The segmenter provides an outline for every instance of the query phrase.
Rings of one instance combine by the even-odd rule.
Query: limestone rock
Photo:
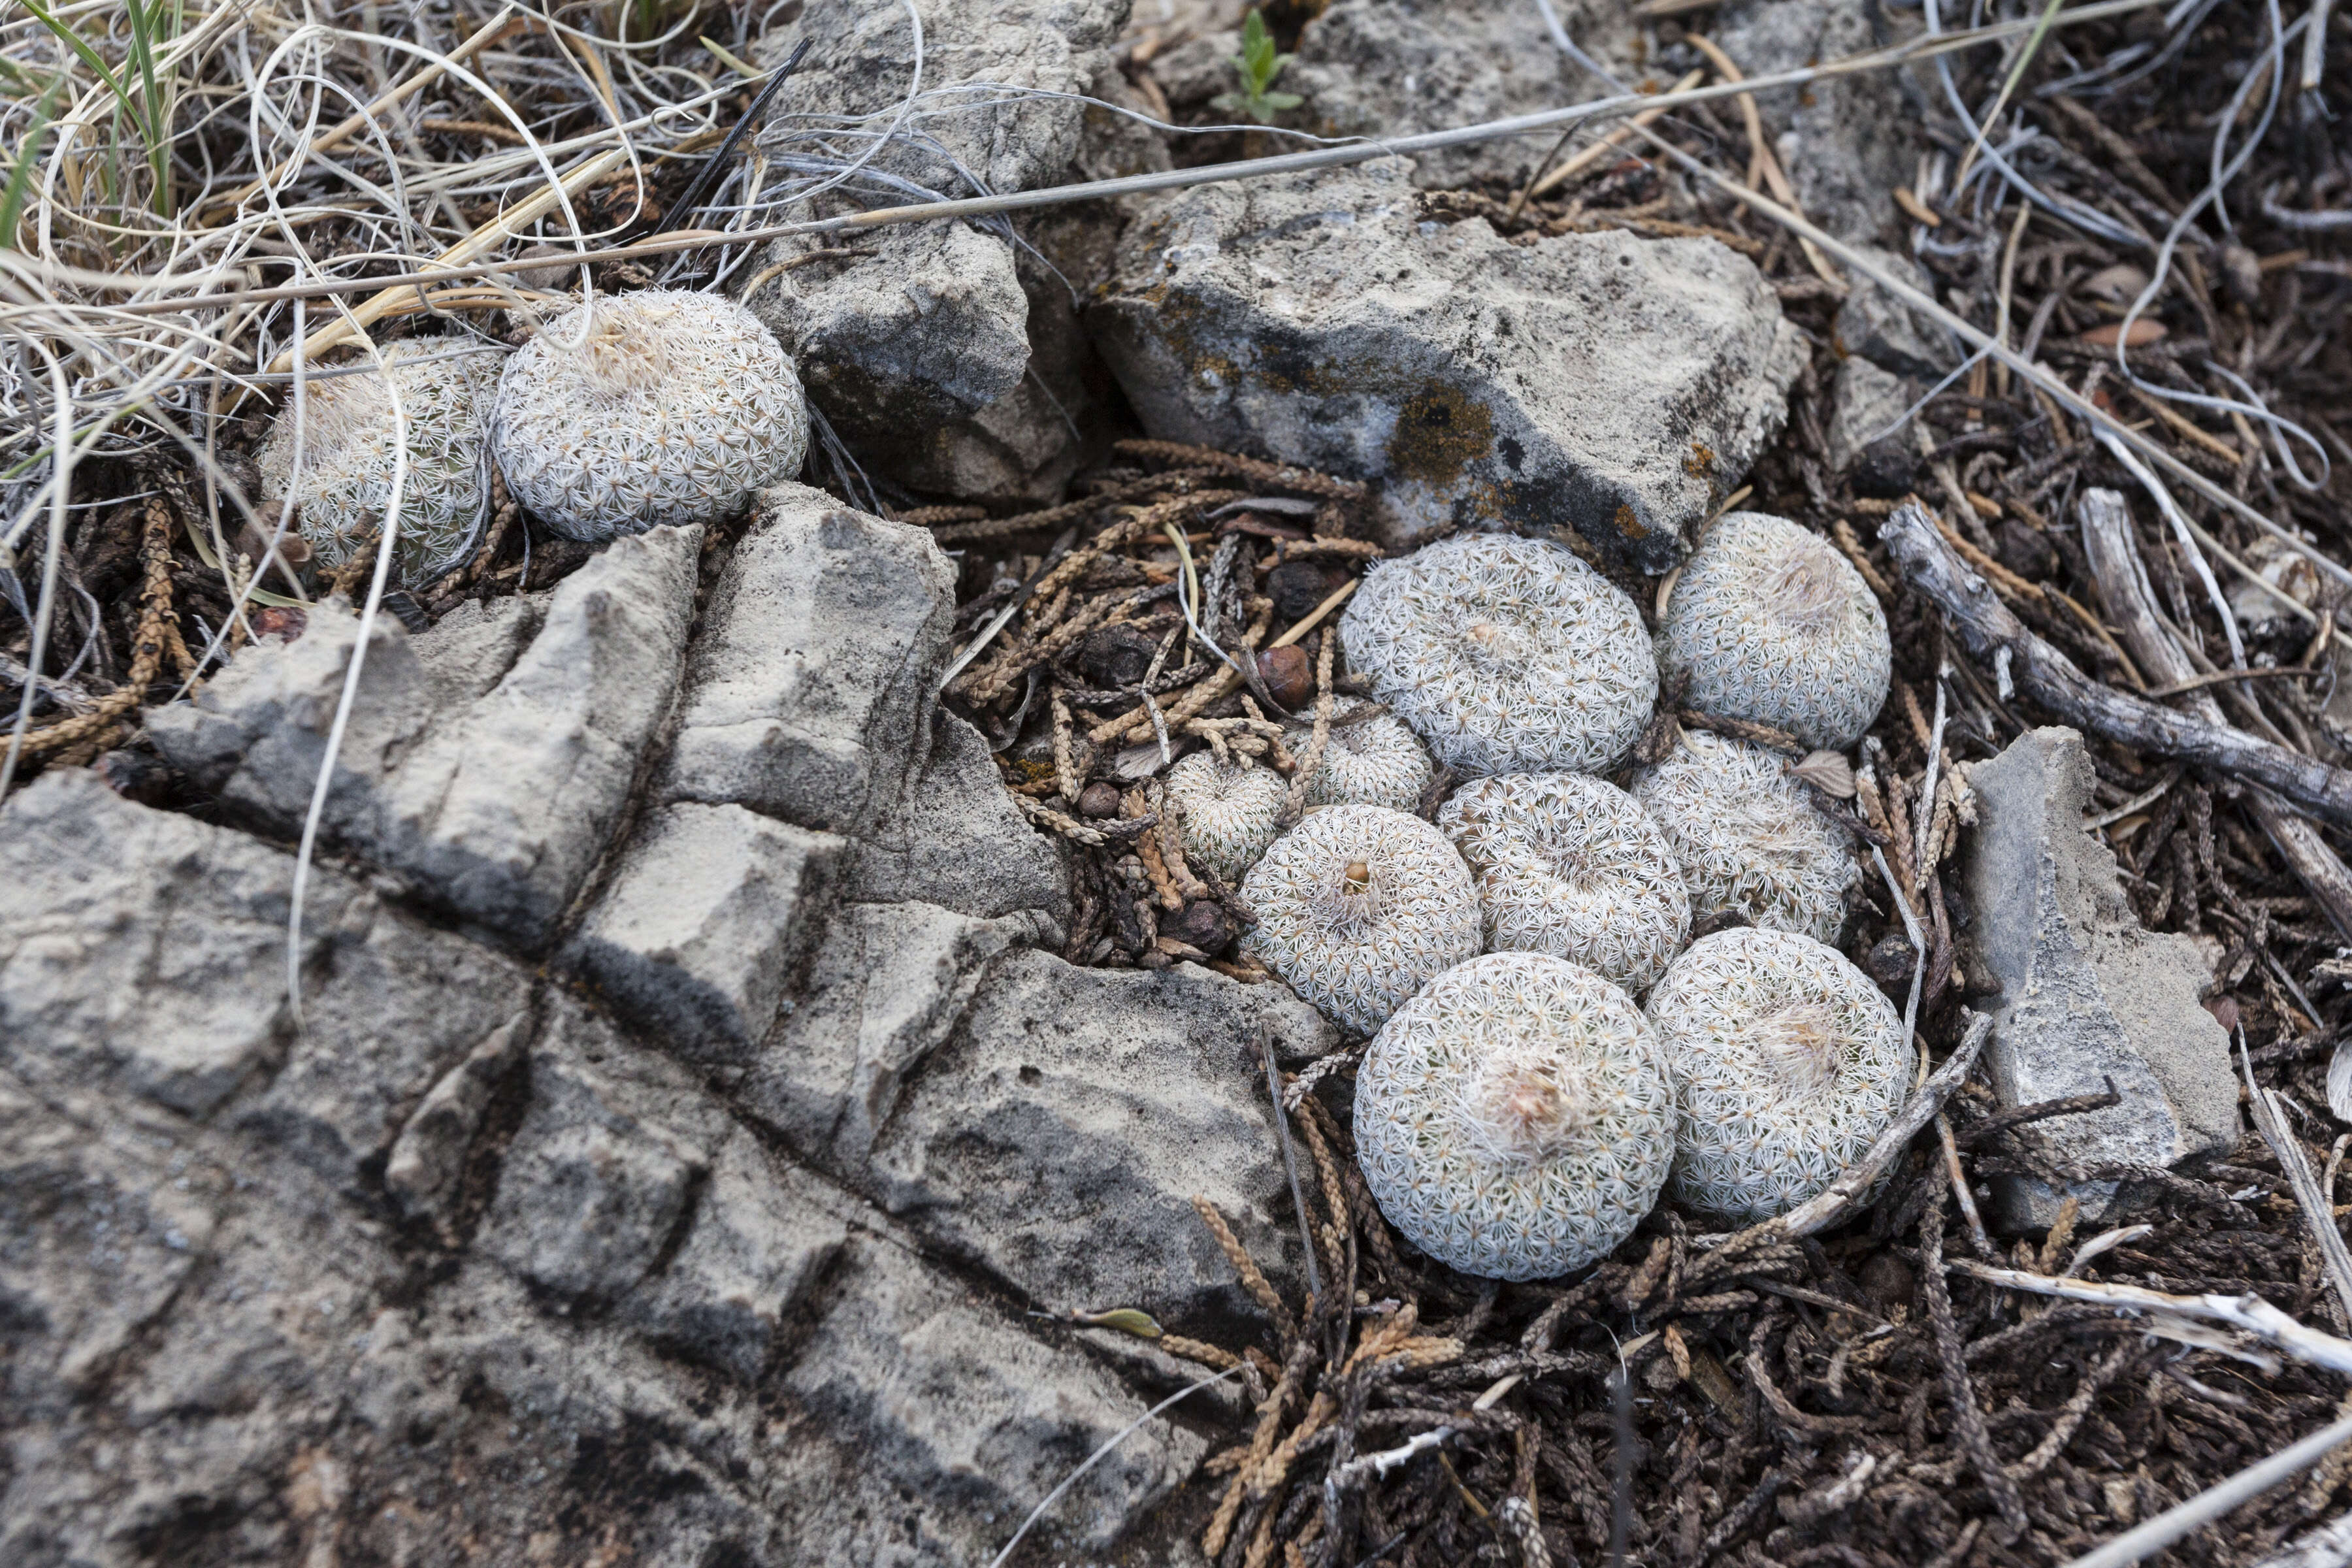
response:
[[[669,708],[690,624],[701,528],[656,530],[616,541],[552,590],[529,644],[476,700],[453,709],[394,616],[379,616],[323,821],[325,841],[404,876],[442,906],[527,948],[543,943],[588,877],[625,804],[644,747]],[[148,722],[159,749],[239,819],[290,838],[300,832],[357,636],[356,620],[321,610],[294,643],[257,645],[243,653],[189,704],[159,710]],[[504,654],[494,638],[486,651],[470,640],[444,665],[443,683],[478,684]]]
[[[1842,240],[1875,240],[1900,221],[1888,193],[1916,179],[1928,83],[1933,81],[1932,68],[1922,68],[1916,80],[1906,81],[1895,70],[1853,74],[1758,94],[1758,105],[1806,216]],[[1922,30],[1916,14],[1862,0],[1737,0],[1720,12],[1708,35],[1750,77],[1808,66],[1906,40]]]
[[[1045,944],[1057,946],[1069,913],[1068,875],[1055,841],[1035,832],[1004,792],[983,737],[964,719],[944,710],[936,715],[929,761],[901,803],[876,823],[859,855],[856,897],[871,903],[917,902],[940,906],[985,919],[1028,912],[1046,929],[1040,932]]]
[[[1675,564],[1692,530],[1732,489],[1785,417],[1785,395],[1805,356],[1801,338],[1752,265],[1709,239],[1642,240],[1622,233],[1570,234],[1523,246],[1504,241],[1480,218],[1444,226],[1420,222],[1406,162],[1386,159],[1342,172],[1196,188],[1155,204],[1124,239],[1116,287],[1089,314],[1097,341],[1149,432],[1158,437],[1243,449],[1379,483],[1378,516],[1384,542],[1407,547],[1449,527],[1573,528],[1609,561],[1649,573]]]
[[[2078,1168],[2115,1164],[2168,1167],[2235,1146],[2241,1124],[2227,1036],[2198,1000],[2209,969],[2188,937],[2142,931],[2123,894],[2112,854],[2081,827],[2094,775],[2079,733],[2060,727],[2029,731],[1995,759],[1969,770],[1981,825],[1969,840],[1966,871],[1977,949],[2000,988],[1986,1058],[2004,1108],[2101,1090],[2111,1078],[2123,1101],[2108,1110],[2031,1125],[2013,1135]],[[2001,1215],[2012,1228],[2045,1227],[2063,1195],[2029,1178],[2004,1178],[1999,1193]],[[2112,1181],[2086,1181],[2070,1189],[2083,1202],[2084,1224],[2103,1222],[2129,1196]]]
[[[1857,355],[1893,374],[1935,380],[1956,368],[1960,361],[1945,330],[1931,321],[1917,315],[1879,285],[1858,273],[1850,280],[1853,288],[1839,308],[1834,328],[1836,346],[1847,355]],[[1935,287],[1910,258],[1872,245],[1855,247],[1900,281],[1932,298]]]
[[[784,485],[761,493],[756,521],[720,575],[691,658],[674,746],[658,787],[663,799],[738,804],[801,826],[852,836],[864,833],[928,755],[936,671],[952,620],[952,573],[926,531],[867,517],[806,486]]]
[[[1560,53],[1537,5],[1512,0],[1335,0],[1302,30],[1296,57],[1276,86],[1306,96],[1307,103],[1285,120],[1329,137],[1409,135],[1533,113],[1619,90]],[[1549,134],[1500,140],[1432,153],[1417,161],[1414,182],[1427,188],[1450,189],[1486,180],[1524,185],[1555,139]],[[1637,29],[1623,8],[1585,0],[1555,0],[1554,8],[1570,39],[1588,56],[1630,82],[1643,76],[1628,63]],[[1234,68],[1223,60],[1214,90],[1231,90]]]
[[[1337,1042],[1328,1026],[1282,986],[1244,986],[1190,964],[1155,972],[1077,969],[1045,953],[1019,952],[1003,958],[977,988],[961,1023],[910,1086],[876,1142],[869,1166],[878,1200],[950,1251],[971,1258],[1042,1303],[1142,1299],[1182,1315],[1251,1310],[1190,1201],[1198,1193],[1214,1201],[1268,1273],[1286,1280],[1300,1272],[1297,1240],[1258,1050],[1263,1036],[1285,1057]]]
[[[383,1172],[386,1189],[409,1215],[428,1216],[446,1226],[458,1193],[465,1158],[486,1117],[493,1096],[524,1055],[528,1016],[520,1014],[498,1028],[436,1084],[400,1131]]]
[[[1833,471],[1843,473],[1867,460],[1874,466],[1867,472],[1899,469],[1907,475],[1913,464],[1907,449],[1913,424],[1906,416],[1927,387],[1857,355],[1840,363],[1833,383],[1831,416],[1825,434],[1828,458]]]
[[[859,236],[856,255],[781,273],[749,301],[796,360],[812,400],[852,449],[896,482],[942,494],[1044,505],[1056,498],[1076,466],[1098,394],[1076,319],[1074,268],[1051,218],[1024,222],[1024,249],[1000,226],[908,225]],[[924,89],[931,94],[978,82],[1035,90],[1035,96],[965,94],[919,117],[920,139],[902,136],[870,165],[899,191],[950,197],[1028,189],[1135,169],[1097,167],[1102,147],[1123,148],[1127,165],[1166,166],[1159,142],[1078,101],[1086,95],[1118,102],[1129,92],[1109,51],[1128,16],[1128,0],[920,0]],[[803,39],[814,45],[806,62],[782,91],[761,140],[772,156],[811,154],[807,117],[892,116],[908,89],[915,44],[907,7],[811,0],[796,21],[768,30],[753,52],[772,67]],[[836,237],[781,240],[771,264],[842,247]]]
[[[570,947],[571,963],[625,1010],[700,1060],[739,1058],[766,1037],[801,956],[810,946],[849,845],[838,836],[793,827],[736,805],[677,803],[649,812],[609,886]]]

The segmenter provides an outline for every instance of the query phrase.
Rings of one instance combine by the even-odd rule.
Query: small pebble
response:
[[[1312,666],[1304,649],[1295,646],[1273,648],[1257,656],[1259,672],[1274,701],[1286,710],[1297,710],[1312,698],[1314,691]]]
[[[1863,966],[1874,981],[1891,994],[1906,994],[1916,967],[1916,950],[1907,939],[1900,933],[1889,933],[1870,949],[1864,961]]]
[[[1231,945],[1237,933],[1232,918],[1215,900],[1202,899],[1187,903],[1181,910],[1161,921],[1161,936],[1187,944],[1211,957],[1223,953]]]
[[[1888,1252],[1879,1251],[1872,1254],[1861,1266],[1857,1281],[1882,1313],[1890,1314],[1895,1307],[1909,1307],[1913,1302],[1916,1284],[1912,1269],[1904,1260]]]
[[[1276,567],[1266,579],[1266,589],[1273,601],[1276,616],[1284,621],[1295,622],[1312,612],[1334,589],[1324,569],[1308,561],[1290,561]]]
[[[1097,689],[1113,689],[1132,686],[1143,679],[1158,646],[1153,638],[1128,626],[1100,628],[1080,640],[1075,662],[1081,674]]]
[[[271,606],[251,611],[250,623],[256,638],[280,637],[289,641],[299,639],[307,628],[307,613],[299,607],[280,607]]]
[[[1119,808],[1121,796],[1118,787],[1105,782],[1096,782],[1086,786],[1079,796],[1078,810],[1083,816],[1099,819],[1116,816]]]

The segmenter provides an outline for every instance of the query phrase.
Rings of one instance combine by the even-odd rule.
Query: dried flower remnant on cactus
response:
[[[1655,658],[1633,602],[1565,548],[1513,535],[1458,534],[1399,560],[1373,564],[1340,621],[1349,668],[1370,678],[1373,693],[1425,740],[1439,762],[1472,775],[1526,771],[1597,772],[1615,763],[1642,734],[1657,696]]]
[[[1811,1199],[1862,1157],[1899,1110],[1909,1089],[1916,1059],[1895,1009],[1876,985],[1837,951],[1800,935],[1737,928],[1700,939],[1671,967],[1650,997],[1648,1014],[1673,1069],[1678,1110],[1672,1196],[1697,1212],[1736,1226],[1759,1222]]]
[[[1369,706],[1360,699],[1347,698],[1335,702],[1333,716],[1318,766],[1309,779],[1303,802],[1307,809],[1347,804],[1379,805],[1407,812],[1414,811],[1435,770],[1426,748],[1405,724],[1391,713],[1378,713],[1358,720],[1351,716]],[[1302,760],[1312,736],[1311,713],[1286,733],[1285,744]]]
[[[1631,792],[1663,833],[1682,871],[1696,918],[1736,913],[1759,927],[1832,942],[1845,921],[1847,894],[1861,874],[1848,837],[1817,812],[1777,754],[1756,745],[1693,731],[1685,731],[1673,754],[1636,773]]]
[[[291,395],[254,458],[262,479],[262,521],[273,531],[279,508],[290,498],[299,508],[299,530],[320,566],[340,567],[359,547],[376,538],[391,501],[394,475],[403,448],[393,402],[395,389],[405,426],[405,457],[394,557],[402,584],[421,586],[457,564],[476,542],[488,499],[486,427],[499,370],[498,356],[464,342],[417,341],[383,349],[383,369],[310,378],[305,386],[299,474],[294,472],[296,433]]]
[[[1629,996],[1588,969],[1548,954],[1512,952],[1478,957],[1442,973],[1397,1012],[1369,1047],[1358,1077],[1353,1124],[1360,1164],[1382,1214],[1421,1250],[1468,1274],[1512,1281],[1557,1276],[1606,1256],[1651,1212],[1666,1181],[1674,1152],[1674,1090],[1657,1037]]]
[[[714,294],[657,289],[593,300],[555,318],[509,359],[499,380],[491,437],[500,474],[520,504],[558,534],[594,543],[658,525],[719,521],[737,511],[756,489],[794,477],[805,455],[810,425],[795,368],[768,329],[740,305]]]
[[[1688,938],[1692,906],[1680,869],[1664,836],[1632,796],[1602,781],[1574,773],[1504,774],[1469,782],[1457,790],[1438,815],[1438,824],[1462,853],[1476,884],[1489,951],[1542,952],[1583,964],[1636,994],[1654,983]]]
[[[1260,920],[1244,940],[1242,952],[1261,961],[1304,999],[1345,1028],[1370,1035],[1430,978],[1475,954],[1480,942],[1477,905],[1468,871],[1443,834],[1417,817],[1379,806],[1341,805],[1315,812],[1274,845],[1247,875],[1242,891]]]
[[[1874,595],[1852,563],[1823,540],[1791,521],[1765,513],[1740,511],[1719,518],[1678,573],[1657,638],[1657,658],[1664,675],[1688,674],[1687,702],[1703,712],[1783,729],[1811,746],[1842,750],[1855,743],[1874,721],[1888,693],[1892,650],[1886,620]]]
[[[1234,764],[1202,751],[1181,759],[1169,772],[1165,787],[1181,808],[1184,854],[1188,861],[1205,866],[1228,885],[1238,884],[1277,837],[1287,785],[1282,777],[1267,768]]]

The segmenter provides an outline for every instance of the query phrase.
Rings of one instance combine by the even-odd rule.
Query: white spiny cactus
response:
[[[1408,812],[1413,811],[1435,773],[1429,752],[1410,729],[1391,713],[1374,713],[1360,720],[1350,716],[1370,705],[1358,699],[1346,697],[1335,702],[1333,719],[1318,766],[1309,779],[1303,803],[1307,809],[1344,804],[1373,805]],[[1285,735],[1286,746],[1303,761],[1312,737],[1312,707]]]
[[[1476,953],[1479,943],[1479,914],[1468,871],[1443,834],[1417,817],[1379,806],[1340,805],[1315,812],[1275,843],[1245,878],[1242,890],[1259,921],[1243,940],[1243,952],[1257,957],[1300,996],[1344,1027],[1368,1036],[1431,977]]]
[[[1847,915],[1847,894],[1861,875],[1849,837],[1817,811],[1779,755],[1761,747],[1689,730],[1668,758],[1637,772],[1631,792],[1661,830],[1679,864],[1697,918],[1733,912],[1767,930],[1796,932],[1824,942],[1834,940]]]
[[[1370,677],[1374,693],[1426,741],[1438,761],[1472,775],[1519,771],[1598,772],[1614,763],[1639,739],[1658,693],[1654,654],[1632,600],[1563,547],[1510,535],[1475,532],[1445,539],[1395,562],[1374,563],[1340,621],[1349,668]]]
[[[1165,788],[1181,808],[1183,853],[1190,863],[1209,868],[1229,888],[1236,886],[1278,836],[1280,815],[1288,791],[1286,782],[1271,769],[1223,762],[1205,751],[1180,758],[1167,775]]]
[[[592,543],[658,525],[718,521],[738,510],[756,489],[793,478],[805,456],[810,425],[795,368],[767,328],[739,303],[709,292],[651,289],[617,297],[600,297],[555,318],[509,359],[500,378],[492,427],[499,470],[517,500],[551,530]]]
[[[405,426],[406,467],[394,551],[400,583],[419,587],[457,564],[474,545],[486,512],[488,491],[486,428],[499,359],[462,341],[416,340],[382,350],[387,372],[347,366],[306,384],[299,475],[294,472],[296,434],[291,398],[254,458],[262,478],[262,519],[272,528],[289,491],[299,509],[299,530],[320,565],[336,568],[382,527],[401,449],[392,393],[396,388]]]
[[[1718,518],[1678,573],[1657,638],[1657,656],[1663,675],[1688,674],[1687,703],[1706,713],[1780,727],[1808,745],[1841,751],[1855,743],[1874,721],[1888,693],[1892,650],[1886,621],[1874,595],[1853,565],[1826,542],[1790,520],[1742,510]]]
[[[1629,996],[1586,968],[1549,955],[1514,952],[1478,957],[1441,973],[1395,1013],[1369,1047],[1359,1072],[1352,1122],[1360,1165],[1384,1215],[1428,1255],[1472,1275],[1514,1281],[1557,1276],[1604,1257],[1634,1230],[1664,1187],[1674,1151],[1674,1088],[1655,1035]]]
[[[1637,995],[1651,985],[1688,939],[1692,906],[1680,869],[1664,836],[1631,795],[1601,780],[1570,773],[1500,774],[1464,784],[1438,814],[1438,824],[1461,851],[1477,887],[1489,950],[1543,952],[1583,964]]]
[[[1836,951],[1800,935],[1739,927],[1700,939],[1671,967],[1652,994],[1647,1013],[1672,1067],[1679,1111],[1672,1192],[1676,1201],[1732,1226],[1757,1223],[1809,1201],[1860,1159],[1905,1103],[1916,1060],[1893,1005],[1865,975]]]

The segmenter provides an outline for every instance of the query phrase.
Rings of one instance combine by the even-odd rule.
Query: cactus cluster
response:
[[[738,510],[756,489],[794,477],[806,453],[810,423],[795,368],[768,329],[740,304],[712,293],[653,289],[573,305],[499,365],[490,354],[425,339],[381,351],[406,417],[406,468],[395,552],[404,584],[420,585],[457,563],[472,545],[486,511],[493,465],[512,496],[546,530],[592,544],[657,525],[716,521]],[[324,376],[306,387],[300,473],[292,471],[297,436],[289,405],[256,454],[266,505],[298,502],[302,533],[322,564],[339,565],[382,521],[400,447],[384,373]]]

